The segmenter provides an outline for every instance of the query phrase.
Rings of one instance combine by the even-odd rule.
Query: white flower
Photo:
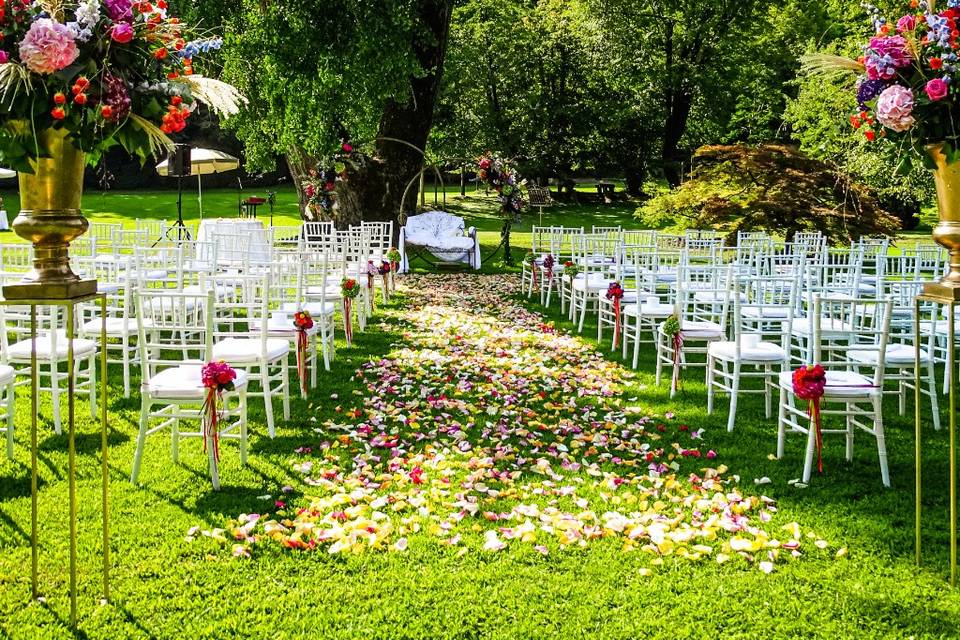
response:
[[[76,22],[67,23],[67,25],[74,33],[77,40],[81,42],[86,42],[92,37],[94,28],[100,19],[100,4],[99,0],[80,0],[75,11]]]

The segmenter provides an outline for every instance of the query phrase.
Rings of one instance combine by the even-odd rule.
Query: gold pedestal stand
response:
[[[946,313],[947,352],[945,372],[948,388],[949,420],[949,513],[950,543],[950,584],[956,586],[958,577],[957,498],[956,438],[957,416],[957,402],[956,379],[957,365],[955,339],[955,312],[960,304],[960,286],[952,286],[941,282],[925,284],[923,293],[916,298],[914,312],[915,370],[914,388],[915,402],[915,557],[917,565],[921,565],[921,487],[922,483],[921,462],[921,409],[922,403],[920,354],[922,337],[920,327],[921,303],[931,304],[934,308],[931,330],[936,334],[939,322],[935,307],[944,306]]]
[[[107,414],[107,335],[106,330],[107,304],[106,295],[96,293],[71,297],[52,297],[61,291],[56,287],[45,291],[37,289],[35,284],[29,284],[29,289],[38,296],[26,297],[18,289],[23,285],[10,285],[3,288],[5,300],[0,303],[6,306],[30,306],[32,416],[30,437],[31,459],[31,576],[32,598],[37,599],[40,595],[38,581],[38,400],[39,382],[37,352],[37,308],[44,306],[63,307],[66,314],[67,357],[68,435],[69,565],[70,624],[75,628],[77,616],[77,518],[75,420],[75,372],[74,343],[76,328],[76,308],[78,304],[99,299],[102,323],[100,368],[101,372],[100,418],[101,426],[102,504],[103,594],[105,602],[110,597],[109,580],[110,559],[109,550],[109,496]],[[97,392],[91,383],[91,393]]]

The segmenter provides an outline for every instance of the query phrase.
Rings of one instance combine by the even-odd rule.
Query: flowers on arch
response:
[[[503,213],[511,216],[520,213],[525,208],[527,203],[523,195],[522,188],[524,181],[518,180],[515,170],[504,160],[494,155],[488,151],[476,161],[479,168],[478,177],[497,193]]]
[[[206,104],[221,117],[235,114],[245,100],[231,85],[195,73],[193,59],[220,48],[222,42],[169,15],[166,0],[135,2],[128,0],[82,0],[65,3],[13,0],[0,4],[0,116],[6,125],[0,139],[0,163],[20,171],[32,172],[31,161],[46,153],[38,135],[47,128],[66,129],[68,141],[95,163],[103,152],[118,144],[143,160],[170,145],[168,135],[182,131],[198,102]]]

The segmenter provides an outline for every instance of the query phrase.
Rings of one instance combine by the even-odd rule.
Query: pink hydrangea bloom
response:
[[[871,38],[869,45],[871,50],[881,57],[889,55],[895,67],[900,68],[909,66],[912,62],[912,57],[909,51],[906,39],[901,36],[879,36]]]
[[[942,78],[934,78],[927,82],[925,86],[925,92],[931,101],[939,101],[947,96],[949,90],[949,86]]]
[[[33,22],[20,44],[19,49],[20,58],[29,70],[39,74],[51,74],[68,66],[76,60],[79,54],[74,38],[73,33],[70,28],[49,18],[40,18]]]
[[[894,131],[901,132],[908,130],[914,123],[912,112],[914,105],[914,96],[911,90],[900,85],[892,85],[883,91],[877,99],[876,110],[877,119],[884,126]]]

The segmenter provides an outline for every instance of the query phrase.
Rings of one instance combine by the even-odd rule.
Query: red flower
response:
[[[347,153],[353,152],[353,148],[351,144],[347,142],[346,142],[342,144],[342,150]]]
[[[79,93],[74,96],[74,101],[77,105],[82,106],[87,103],[87,94],[83,93]]]
[[[931,69],[936,70],[940,69],[943,63],[941,59],[936,57],[930,59],[929,63]]]
[[[62,120],[65,118],[66,114],[65,110],[61,107],[55,107],[50,111],[51,116],[56,120]]]
[[[63,92],[57,92],[53,97],[53,102],[57,105],[64,105],[66,102],[66,97]]]
[[[863,123],[857,115],[853,115],[849,117],[851,126],[855,129],[859,129]]]
[[[871,142],[875,140],[876,136],[875,132],[872,130],[868,130],[865,132],[865,136],[869,142],[870,140]]]
[[[803,366],[795,370],[792,378],[794,393],[799,399],[812,400],[823,396],[826,383],[825,371],[821,364]]]
[[[163,60],[167,57],[168,53],[167,48],[160,48],[154,51],[153,56],[158,60]]]

